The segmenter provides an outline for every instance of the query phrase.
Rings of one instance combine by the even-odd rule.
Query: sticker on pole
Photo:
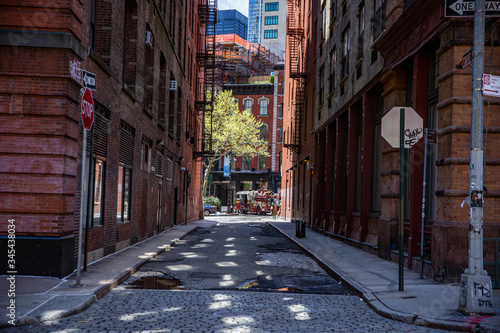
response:
[[[89,130],[91,129],[94,119],[94,103],[91,90],[85,87],[85,91],[82,98],[81,107],[81,113],[82,121],[84,129]]]
[[[493,75],[489,74],[483,74],[483,95],[491,96],[496,97],[500,97],[500,76]]]
[[[419,140],[423,137],[423,120],[412,107],[393,107],[389,112],[384,115],[381,121],[381,136],[394,148],[400,148],[400,110],[405,108],[405,113],[404,118],[405,122],[404,127],[404,148],[410,148]]]

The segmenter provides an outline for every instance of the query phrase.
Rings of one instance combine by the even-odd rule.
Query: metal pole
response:
[[[423,260],[424,250],[424,227],[425,223],[426,191],[426,187],[427,167],[428,167],[427,163],[428,141],[428,128],[425,129],[424,144],[424,162],[423,183],[422,206],[422,212],[421,231],[420,254],[420,279],[423,279],[424,259]]]
[[[483,187],[483,105],[482,84],[482,75],[484,71],[484,54],[485,26],[484,11],[477,8],[482,3],[481,9],[484,9],[484,0],[476,1],[476,7],[474,19],[474,36],[472,86],[471,125],[470,164],[470,192],[472,201],[472,194],[478,192],[482,193]],[[482,246],[482,230],[483,210],[482,205],[476,206],[471,201],[471,206],[470,223],[474,232],[470,232],[469,272],[473,274],[480,274],[483,269]]]
[[[313,188],[313,167],[311,167],[310,174],[310,178],[309,197],[309,219],[308,223],[310,228],[312,227],[312,208],[313,192],[312,194]]]
[[[90,175],[88,184],[87,203],[87,216],[85,219],[85,232],[84,255],[84,259],[83,270],[87,272],[88,252],[88,242],[89,234],[88,236],[90,225],[89,227],[90,222],[93,218],[93,207],[94,191],[93,187],[95,179],[95,169],[93,161],[94,161],[93,154],[94,140],[94,136],[95,122],[92,126],[91,133],[90,159],[89,168],[90,166]]]
[[[494,314],[491,279],[483,269],[483,110],[482,77],[484,70],[485,13],[485,0],[476,0],[474,15],[474,33],[472,84],[471,113],[470,167],[470,184],[469,188],[470,202],[469,227],[469,265],[461,279],[458,310],[466,315],[479,314]]]
[[[399,291],[404,291],[404,248],[403,250],[404,242],[404,221],[405,203],[404,199],[405,181],[405,159],[404,152],[405,154],[404,142],[405,120],[405,108],[401,108],[400,111],[400,164],[399,187],[400,213],[399,214]]]
[[[189,187],[189,168],[190,164],[189,162],[187,166],[186,167],[185,182],[186,188],[185,186],[186,191],[185,212],[185,223],[183,224],[187,225],[188,219],[188,211],[189,197],[188,193]]]
[[[81,180],[81,190],[80,211],[79,230],[78,245],[77,264],[76,281],[75,285],[80,287],[81,283],[81,265],[82,257],[81,259],[82,245],[83,223],[84,223],[85,211],[84,203],[85,195],[85,189],[86,167],[86,157],[87,135],[87,130],[83,129],[83,140],[82,157]]]
[[[286,215],[288,199],[289,189],[289,180],[288,172],[286,172],[286,176],[285,180],[286,184],[285,185],[285,196],[284,213],[284,218],[286,222]]]

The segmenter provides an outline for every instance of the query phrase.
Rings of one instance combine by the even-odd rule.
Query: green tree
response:
[[[212,133],[212,140],[211,151],[212,155],[204,159],[203,164],[205,168],[202,190],[202,197],[206,196],[209,175],[213,167],[219,160],[229,156],[234,156],[251,157],[256,155],[263,156],[268,156],[268,141],[259,138],[259,129],[262,123],[254,117],[252,113],[247,111],[240,111],[237,102],[233,96],[231,91],[216,92],[214,104],[212,112],[206,112],[204,122],[207,133]],[[206,147],[211,146],[207,143]]]

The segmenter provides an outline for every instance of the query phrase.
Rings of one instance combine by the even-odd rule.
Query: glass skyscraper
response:
[[[248,41],[252,43],[261,43],[262,25],[262,8],[263,0],[249,0],[249,24]]]
[[[217,15],[217,21],[215,27],[215,35],[228,34],[236,34],[245,40],[247,40],[248,18],[235,9],[231,9],[229,10],[218,10]],[[208,36],[213,34],[213,28],[209,27],[207,31]]]

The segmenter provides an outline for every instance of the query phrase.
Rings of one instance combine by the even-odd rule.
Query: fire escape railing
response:
[[[295,98],[292,104],[292,112],[290,132],[286,139],[284,146],[298,154],[300,151],[302,130],[304,125],[305,93],[306,73],[304,63],[304,30],[302,26],[301,0],[287,0],[287,27],[288,45],[289,77],[296,81],[292,93]]]
[[[198,6],[198,10],[201,26],[202,35],[199,36],[198,41],[196,58],[201,69],[201,75],[197,78],[197,83],[195,101],[195,106],[198,112],[198,115],[201,121],[202,133],[196,144],[196,149],[194,153],[194,158],[210,156],[212,153],[212,130],[205,127],[205,116],[212,113],[214,105],[215,77],[215,70],[216,66],[215,59],[215,26],[217,19],[217,0],[202,0]]]

